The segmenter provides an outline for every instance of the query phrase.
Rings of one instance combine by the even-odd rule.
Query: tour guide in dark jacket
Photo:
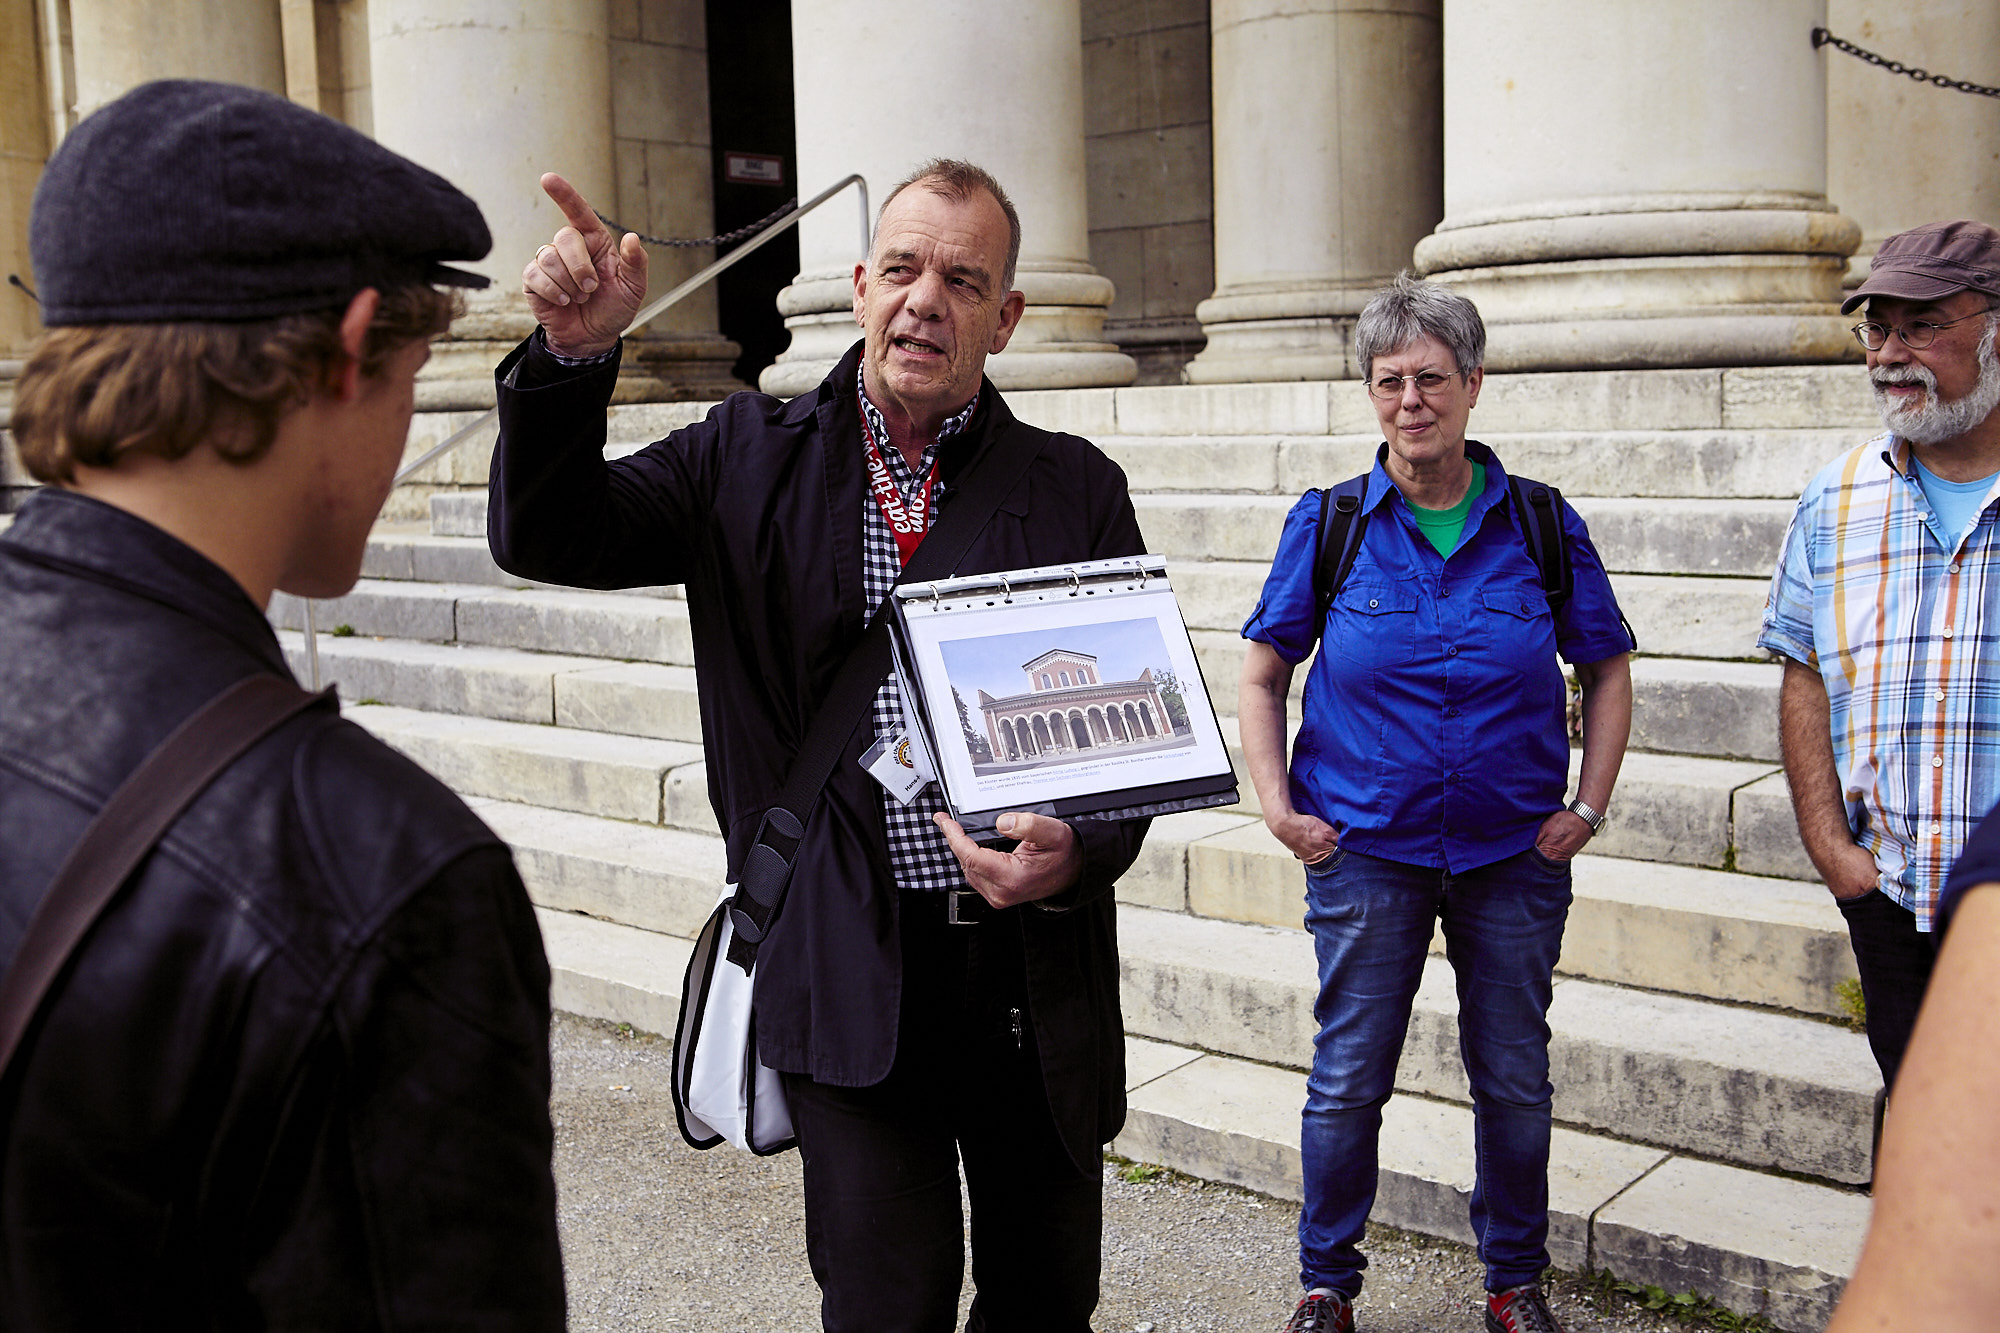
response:
[[[864,343],[855,344],[816,391],[786,402],[757,393],[736,393],[699,422],[615,463],[602,456],[618,352],[576,365],[551,354],[552,322],[545,324],[497,368],[500,435],[490,474],[489,541],[502,568],[535,580],[594,588],[684,584],[694,643],[710,796],[726,840],[732,882],[829,683],[874,609],[863,593],[868,471],[857,390]],[[1084,1318],[1096,1297],[1100,1146],[1120,1129],[1126,1109],[1112,886],[1137,855],[1146,822],[1073,821],[1083,858],[1080,879],[1056,897],[999,911],[969,932],[942,925],[941,894],[897,885],[885,830],[884,793],[857,761],[875,737],[866,720],[856,727],[808,826],[781,915],[758,956],[755,1021],[759,1055],[772,1068],[836,1089],[865,1089],[906,1073],[897,1048],[937,1016],[907,1012],[905,978],[967,937],[974,952],[1025,958],[1027,1051],[1037,1051],[1064,1172],[1090,1193],[1075,1246],[1046,1229],[1019,1239],[1045,1289],[1070,1265]],[[970,546],[957,571],[964,574],[1128,556],[1144,550],[1122,471],[1086,440],[1056,434]],[[947,1162],[950,1254],[914,1254],[938,1237],[900,1237],[872,1211],[852,1222],[837,1207],[829,1152],[815,1150],[816,1106],[800,1105],[807,1088],[786,1080],[805,1159],[809,1250],[826,1297],[828,1326],[899,1327],[884,1301],[927,1302],[919,1267],[936,1266],[944,1310],[955,1310],[960,1268],[956,1164]],[[991,383],[980,376],[969,422],[937,445],[936,499],[948,516],[965,469],[1017,422]],[[978,1284],[988,1319],[1008,1297],[1042,1299],[1007,1282],[997,1257]],[[906,205],[943,208],[919,185],[884,206],[875,264]],[[973,1197],[975,1266],[996,1228],[981,1226],[980,1161],[964,1148]],[[984,1034],[970,1016],[941,1044],[973,1051]],[[919,914],[937,923],[915,959],[906,956]],[[579,198],[564,207],[579,228],[595,225]],[[946,994],[910,980],[915,1005]],[[877,1251],[896,1270],[868,1278]],[[1040,1327],[1083,1328],[1065,1315]]]

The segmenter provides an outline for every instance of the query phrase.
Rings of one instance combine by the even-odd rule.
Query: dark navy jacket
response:
[[[736,393],[699,422],[618,462],[605,464],[606,415],[617,364],[563,368],[532,337],[498,368],[501,433],[490,480],[489,541],[501,567],[534,580],[596,588],[685,583],[692,630],[711,799],[727,839],[731,878],[779,788],[818,703],[866,621],[862,576],[863,454],[855,393],[859,342],[816,391],[787,402],[756,393]],[[870,1086],[886,1077],[894,1058],[902,977],[897,912],[878,787],[856,762],[872,736],[858,725],[809,826],[781,917],[760,953],[756,1000],[758,1053],[769,1066],[839,1086]],[[1116,1133],[1124,1118],[1122,1021],[1119,1013],[1113,884],[1136,857],[1147,823],[1143,822],[1077,821],[1086,863],[1081,883],[1048,905],[1065,910],[1005,913],[1025,933],[1030,1007],[1055,1117],[1073,1156],[1095,1172],[1098,1146]],[[1144,549],[1122,471],[1086,440],[1057,434],[971,545],[958,571],[977,573],[1140,554]],[[967,464],[1015,419],[989,381],[969,429],[945,442],[939,456],[940,516]]]
[[[194,802],[85,940],[0,1087],[0,1329],[562,1329],[564,1301],[550,1161],[547,969],[531,907],[505,848],[447,789],[328,708],[307,711],[258,744]],[[290,674],[269,623],[230,576],[176,539],[124,512],[68,492],[38,492],[0,540],[0,967],[11,962],[30,914],[90,818],[147,753],[202,704],[251,673]]]

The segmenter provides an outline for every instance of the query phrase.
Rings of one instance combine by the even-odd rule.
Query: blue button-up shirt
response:
[[[1486,469],[1485,491],[1473,502],[1456,548],[1443,558],[1422,534],[1378,454],[1362,504],[1369,521],[1348,579],[1328,612],[1322,650],[1310,668],[1289,779],[1294,807],[1329,822],[1349,850],[1412,864],[1463,872],[1519,853],[1531,845],[1544,819],[1562,807],[1567,781],[1566,691],[1556,653],[1573,663],[1599,662],[1632,649],[1608,579],[1581,518],[1565,503],[1561,520],[1574,574],[1574,591],[1560,618],[1552,615],[1530,553],[1512,515],[1506,473],[1489,448],[1469,440],[1466,455]],[[1242,631],[1296,666],[1314,651],[1317,623],[1313,579],[1322,494],[1311,490],[1290,510],[1261,600]]]

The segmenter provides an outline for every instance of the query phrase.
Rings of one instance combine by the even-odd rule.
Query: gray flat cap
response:
[[[424,283],[483,288],[489,280],[441,262],[482,258],[492,243],[478,205],[449,182],[338,122],[273,95],[236,85],[168,79],[140,86],[84,119],[50,158],[34,194],[29,243],[45,325],[253,320],[344,306],[359,290]]]

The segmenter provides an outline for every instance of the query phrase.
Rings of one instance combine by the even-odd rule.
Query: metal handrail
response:
[[[642,309],[619,336],[625,338],[765,244],[850,185],[858,188],[861,256],[865,262],[871,243],[869,195],[866,178],[853,172],[806,201]],[[453,450],[497,417],[497,404],[397,471],[391,487],[401,484],[424,467]],[[317,692],[321,687],[317,642],[316,601],[305,598],[305,639],[310,688]]]

